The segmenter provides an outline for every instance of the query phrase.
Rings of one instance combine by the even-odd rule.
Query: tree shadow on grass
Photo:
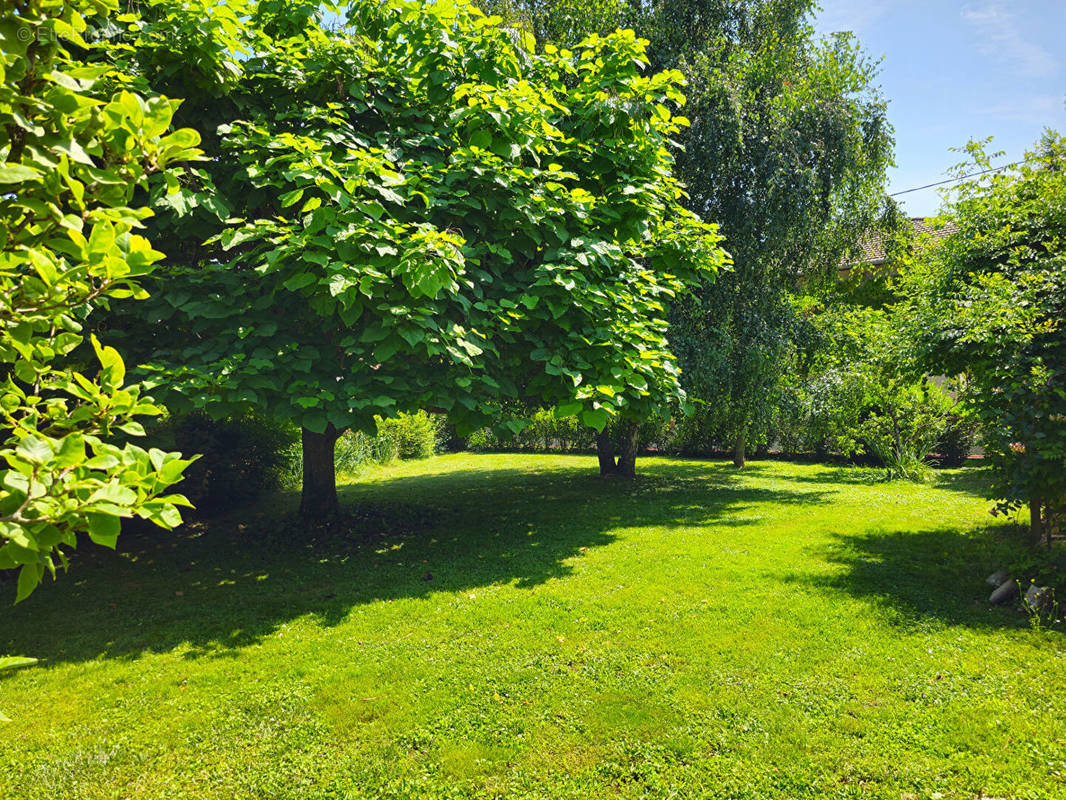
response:
[[[822,465],[823,469],[796,474],[790,474],[787,479],[800,484],[809,483],[827,485],[855,485],[874,486],[887,483],[885,469],[881,467]],[[967,467],[942,470],[938,469],[934,471],[935,478],[930,485],[935,488],[964,493],[976,497],[988,497],[990,474],[988,468],[981,466],[969,466]],[[756,474],[774,469],[772,465],[758,462],[749,464],[744,470]]]
[[[936,487],[983,498],[989,497],[991,477],[990,468],[983,466],[970,466],[937,473]]]
[[[930,622],[977,628],[1019,627],[1028,624],[1025,615],[1013,606],[992,606],[986,601],[992,589],[984,580],[994,571],[1004,568],[1019,576],[1024,573],[1024,565],[1032,563],[1032,551],[1022,544],[1011,527],[1002,525],[963,531],[951,527],[920,531],[892,531],[833,536],[836,542],[817,554],[824,560],[843,569],[830,575],[794,577],[790,579],[830,591],[841,591],[875,603],[891,622],[907,628],[920,627]]]
[[[720,464],[646,462],[636,482],[601,478],[593,472],[593,458],[547,469],[532,459],[528,468],[452,469],[442,460],[441,471],[352,485],[342,490],[342,502],[352,511],[343,524],[317,533],[302,527],[292,514],[296,496],[279,496],[270,506],[188,526],[176,532],[123,532],[118,553],[92,548],[80,553],[70,572],[6,613],[0,626],[0,653],[30,653],[48,663],[128,658],[182,647],[187,658],[232,656],[270,635],[287,622],[312,613],[326,627],[341,623],[356,606],[379,600],[428,597],[431,593],[467,591],[494,583],[530,587],[570,574],[569,560],[589,549],[609,545],[623,528],[748,525],[733,517],[754,503],[805,504],[826,502],[825,491],[759,488]],[[0,584],[0,590],[13,597],[13,586]]]

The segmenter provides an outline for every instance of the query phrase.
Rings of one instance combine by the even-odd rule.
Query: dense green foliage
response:
[[[466,446],[474,452],[517,451],[544,453],[553,452],[586,452],[597,447],[597,432],[573,417],[559,417],[552,409],[528,415],[527,424],[517,433],[504,425],[477,430],[467,439]],[[663,452],[674,452],[675,419],[666,413],[645,418],[636,428],[637,446],[640,451],[651,449]],[[626,422],[618,421],[606,428],[616,448],[620,448],[628,426]]]
[[[989,519],[980,471],[951,472],[936,487],[882,482],[869,470],[759,462],[740,473],[724,463],[647,459],[636,483],[604,481],[592,474],[593,456],[449,456],[374,469],[341,493],[360,522],[347,536],[308,543],[293,538],[285,503],[192,529],[174,542],[147,537],[124,558],[106,552],[79,567],[82,583],[65,582],[5,614],[0,649],[42,655],[42,666],[4,677],[0,687],[9,717],[0,764],[0,794],[7,800],[300,798],[686,798],[892,800],[908,798],[1047,800],[1064,796],[1063,639],[1057,628],[1035,633],[1019,609],[987,607],[985,575],[1004,565],[1028,582],[1027,550],[1004,535],[1009,525]]]
[[[988,457],[996,468],[995,492],[1005,510],[1030,504],[1035,534],[1061,524],[1066,513],[1066,242],[1066,138],[1049,132],[1017,168],[963,183],[954,191],[945,216],[959,228],[912,271],[907,286],[930,334],[930,365],[941,370],[968,375],[967,405],[982,425]],[[991,159],[976,142],[969,149],[974,165],[987,170]]]
[[[393,418],[378,420],[377,435],[387,439],[394,443],[396,457],[403,459],[419,459],[431,457],[436,452],[438,432],[437,421],[423,410],[412,414],[400,414]]]
[[[200,411],[168,418],[162,424],[149,427],[149,441],[162,448],[171,447],[179,451],[198,454],[197,460],[186,469],[181,486],[182,492],[194,505],[200,514],[212,514],[233,509],[280,488],[291,471],[291,461],[298,439],[298,432],[291,426],[280,426],[271,421],[251,415],[230,419],[215,419]]]
[[[721,225],[735,263],[732,272],[693,301],[676,307],[672,333],[694,395],[709,401],[709,422],[732,431],[742,461],[744,441],[764,441],[798,324],[786,295],[804,284],[810,285],[835,275],[842,256],[854,248],[881,209],[885,170],[891,162],[891,130],[885,119],[885,103],[874,87],[876,71],[850,38],[817,43],[803,18],[810,4],[768,3],[756,5],[741,28],[754,36],[747,41],[720,34],[694,49],[689,70],[692,124],[678,172],[691,188],[693,210]]]
[[[180,523],[183,496],[164,494],[190,463],[178,454],[124,444],[124,438],[144,435],[138,417],[158,415],[161,409],[134,384],[126,384],[123,358],[92,335],[87,349],[84,322],[90,310],[120,298],[145,299],[138,284],[162,256],[137,230],[150,213],[143,205],[144,188],[174,189],[180,172],[169,165],[197,156],[198,134],[186,128],[167,134],[177,103],[160,96],[145,97],[124,89],[129,77],[85,61],[94,46],[81,35],[116,10],[116,4],[94,0],[57,3],[17,0],[0,22],[0,342],[0,569],[19,569],[17,599],[23,599],[50,573],[69,562],[63,548],[75,548],[80,531],[98,544],[114,548],[123,518],[138,516],[169,529]]]
[[[601,31],[614,25],[629,26],[649,41],[648,57],[653,69],[678,69],[686,76],[690,127],[678,133],[677,174],[688,191],[687,207],[720,225],[735,266],[690,299],[673,305],[670,340],[681,361],[684,386],[694,399],[706,401],[686,424],[689,440],[715,441],[725,433],[742,458],[745,442],[766,445],[800,323],[787,294],[829,276],[884,210],[883,185],[891,157],[891,133],[884,101],[875,87],[876,68],[847,34],[819,42],[810,24],[814,0],[653,0],[649,2],[546,0],[486,0],[485,6],[502,12],[549,42],[572,44],[576,30]]]
[[[584,425],[574,417],[558,418],[552,410],[543,410],[529,416],[528,425],[516,433],[505,428],[484,428],[471,433],[465,445],[474,452],[486,452],[512,450],[535,452],[586,452],[596,447],[596,431]]]
[[[834,452],[849,456],[866,455],[889,470],[890,477],[925,479],[932,475],[924,462],[948,430],[957,404],[943,385],[925,375],[912,319],[904,307],[873,308],[840,304],[826,308],[808,307],[806,311],[816,329],[803,371],[792,380],[783,415],[791,418],[777,421],[783,436],[805,439],[815,451]]]
[[[159,199],[158,235],[184,245],[153,290],[155,302],[132,311],[149,325],[134,325],[170,402],[227,414],[251,408],[329,436],[350,426],[373,431],[374,418],[422,408],[447,414],[467,430],[491,417],[501,397],[553,405],[593,426],[682,396],[666,336],[666,305],[697,276],[708,276],[725,258],[713,229],[682,208],[667,143],[688,122],[674,113],[683,101],[678,73],[645,74],[644,47],[631,33],[591,39],[572,53],[540,53],[465,4],[365,0],[352,4],[337,31],[320,28],[314,5],[260,4],[237,32],[170,17],[143,29],[129,56],[152,88],[180,80],[191,119],[215,132],[206,139],[211,158],[175,196]],[[194,82],[176,71],[195,52],[235,49],[242,43],[253,56]]]

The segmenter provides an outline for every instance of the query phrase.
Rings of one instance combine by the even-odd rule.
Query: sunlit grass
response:
[[[0,652],[40,657],[42,665],[0,678],[0,708],[15,720],[0,730],[0,798],[714,797],[719,798],[1066,798],[1066,649],[1060,632],[1032,632],[1021,613],[987,606],[984,576],[1018,554],[991,518],[975,472],[946,473],[937,487],[879,482],[877,472],[763,462],[740,474],[721,463],[642,458],[637,482],[599,479],[590,457],[459,455],[373,470],[343,491],[352,523],[314,539],[288,516],[293,497],[179,534],[123,535],[123,553],[84,553],[69,575],[7,612],[0,623]]]

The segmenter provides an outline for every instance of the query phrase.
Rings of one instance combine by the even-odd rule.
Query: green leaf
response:
[[[24,564],[20,569],[17,583],[16,598],[16,603],[20,602],[30,595],[38,586],[43,575],[43,565],[39,563]]]
[[[317,277],[309,272],[304,272],[294,275],[282,283],[283,287],[291,291],[296,291],[311,285],[317,281]]]
[[[609,419],[608,413],[602,409],[590,409],[582,412],[580,417],[583,423],[589,427],[593,428],[601,433]]]
[[[35,169],[17,164],[4,164],[0,166],[0,183],[6,184],[17,183],[34,180],[40,177],[42,173]]]
[[[31,464],[42,465],[52,457],[53,453],[51,446],[44,439],[32,434],[23,437],[16,448],[16,453]]]
[[[103,369],[101,375],[101,383],[112,390],[122,387],[125,376],[125,367],[121,356],[115,348],[108,346],[102,346],[94,333],[91,337],[92,344]]]
[[[121,528],[121,523],[119,517],[100,513],[91,513],[86,515],[88,523],[88,533],[91,540],[97,544],[111,549],[115,549]]]
[[[166,462],[158,471],[159,480],[165,483],[171,484],[178,482],[181,478],[184,471],[191,462],[187,460],[178,459]]]
[[[62,468],[82,464],[86,459],[85,443],[84,438],[81,434],[70,434],[63,438],[56,455],[56,466]]]
[[[39,660],[35,658],[12,656],[0,657],[0,671],[21,668],[36,665]]]
[[[321,434],[326,431],[328,424],[327,416],[324,413],[318,412],[305,413],[301,418],[300,424],[313,433]]]
[[[583,408],[583,404],[579,402],[563,403],[556,407],[555,412],[555,417],[560,419],[576,415],[581,412]]]
[[[385,212],[384,206],[376,201],[366,201],[361,204],[361,208],[376,221],[381,219]]]
[[[303,187],[283,194],[279,199],[281,207],[285,208],[293,205],[303,197],[304,191]]]

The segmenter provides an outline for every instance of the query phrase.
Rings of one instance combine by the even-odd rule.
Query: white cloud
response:
[[[1057,59],[1040,44],[1026,40],[1019,29],[1015,16],[1001,0],[992,0],[975,6],[971,5],[964,7],[962,17],[974,30],[978,38],[978,48],[981,53],[1013,65],[1018,75],[1026,77],[1050,77],[1057,74],[1059,66]]]

